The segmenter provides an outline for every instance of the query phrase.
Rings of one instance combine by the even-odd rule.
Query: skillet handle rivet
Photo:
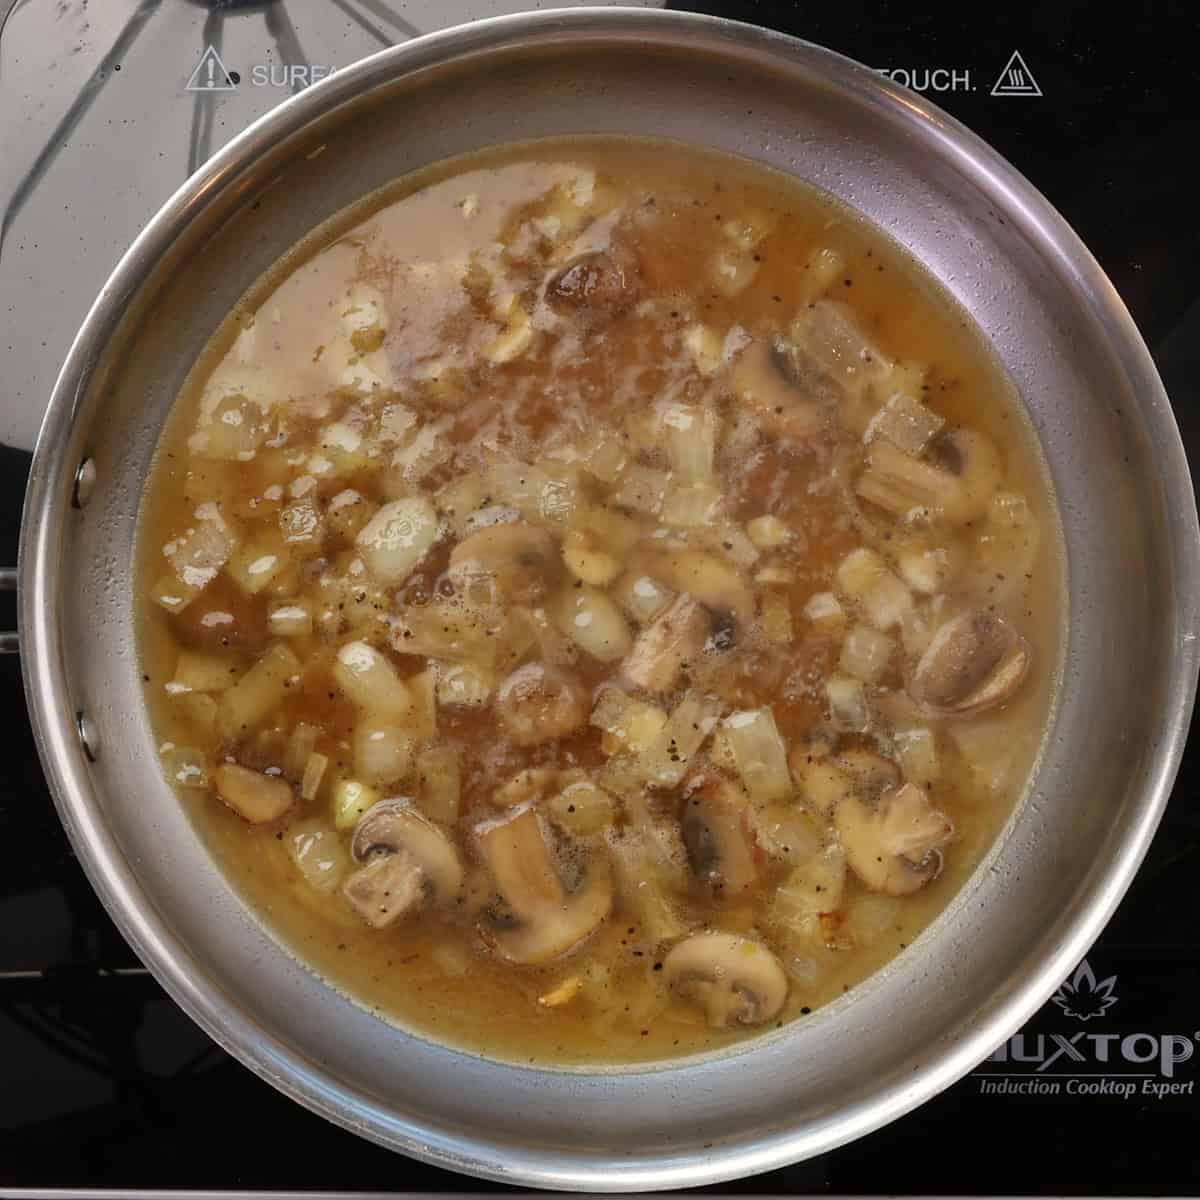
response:
[[[97,476],[96,466],[93,458],[88,457],[82,460],[75,473],[72,498],[72,506],[77,509],[81,509],[87,505],[93,491]]]
[[[95,762],[99,755],[99,739],[94,723],[84,712],[80,711],[76,713],[76,722],[77,732],[84,752],[89,762]]]

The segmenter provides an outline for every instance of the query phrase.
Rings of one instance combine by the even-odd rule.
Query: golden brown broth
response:
[[[669,387],[691,402],[706,394],[679,345],[681,330],[699,320],[719,332],[737,324],[757,338],[782,328],[813,299],[803,264],[817,246],[840,252],[845,264],[826,292],[849,306],[866,337],[896,359],[928,364],[926,401],[949,425],[979,429],[1003,449],[1006,490],[1023,494],[1043,536],[1029,584],[1009,594],[1002,611],[1035,648],[1034,670],[1015,701],[973,723],[1009,761],[1002,785],[991,792],[942,727],[937,736],[943,771],[928,793],[957,829],[940,877],[913,896],[880,903],[851,879],[830,948],[789,943],[764,923],[765,905],[785,869],[762,857],[763,884],[750,902],[714,902],[696,885],[676,902],[698,925],[761,935],[793,971],[782,1022],[831,1001],[897,954],[945,907],[986,853],[1024,783],[1046,726],[1062,638],[1057,521],[1039,456],[1011,389],[977,332],[894,245],[809,190],[750,166],[669,146],[587,139],[513,148],[434,169],[385,189],[319,230],[257,286],[214,338],[179,400],[143,504],[140,537],[142,595],[163,571],[162,546],[188,526],[197,503],[215,497],[244,530],[271,525],[280,504],[261,500],[270,481],[292,478],[267,451],[248,463],[209,462],[188,454],[207,382],[251,322],[255,362],[287,371],[296,391],[311,395],[332,390],[321,361],[341,297],[356,278],[382,291],[391,317],[384,350],[403,400],[421,415],[450,412],[454,446],[477,466],[482,447],[532,459],[554,434],[579,439],[598,425],[615,425]],[[608,1063],[703,1052],[754,1031],[711,1030],[698,1009],[661,986],[662,949],[647,944],[620,901],[602,931],[571,957],[540,967],[513,967],[486,949],[470,920],[425,911],[381,931],[368,928],[337,895],[312,890],[293,864],[284,841],[291,822],[328,807],[326,794],[276,822],[252,826],[209,794],[183,789],[180,795],[232,881],[284,942],[330,982],[386,1016],[435,1039],[509,1059],[543,1063]],[[633,310],[592,331],[540,331],[530,352],[506,364],[480,364],[480,354],[501,323],[438,270],[516,232],[552,187],[594,169],[598,191],[620,202],[619,234],[641,259],[641,299],[660,301],[653,314]],[[833,493],[808,490],[829,471],[829,453],[768,442],[726,477],[731,518],[739,523],[769,511],[806,534],[806,549],[781,552],[796,574],[786,593],[796,634],[785,647],[748,639],[738,680],[721,684],[729,708],[769,704],[789,746],[826,715],[813,679],[834,668],[839,644],[812,631],[802,609],[812,593],[830,590],[837,562],[862,542]],[[594,769],[605,761],[598,731],[588,727],[555,746],[525,750],[503,743],[490,710],[441,710],[439,736],[462,748],[465,786],[458,841],[464,860],[478,861],[468,827],[487,812],[492,788],[521,766],[551,762]],[[212,764],[230,749],[262,767],[244,747],[202,740],[166,691],[179,645],[215,645],[195,606],[173,618],[146,598],[140,615],[146,692],[160,739],[205,749]],[[349,772],[354,709],[329,681],[328,665],[344,634],[300,640],[304,677],[285,702],[286,724],[299,718],[321,726],[334,771]],[[774,226],[754,252],[761,260],[751,286],[732,298],[713,290],[707,272],[708,256],[726,244],[724,224],[750,212]],[[234,612],[235,661],[248,666],[266,644],[266,595],[248,600],[220,576],[199,607]],[[591,963],[607,964],[611,981],[555,1008],[536,999]],[[429,592],[447,562],[448,542],[435,549],[398,594]],[[414,380],[422,365],[449,348],[463,369],[446,387]],[[382,500],[378,476],[365,472],[317,488],[323,500],[345,486]],[[581,655],[577,670],[589,689],[612,675],[612,667]],[[291,445],[313,436],[316,419],[291,425]],[[326,546],[329,556],[353,557],[348,540]],[[430,477],[433,491],[457,472],[441,466]],[[403,655],[395,659],[406,677],[423,664]],[[461,200],[477,195],[478,213],[465,218]],[[447,970],[449,943],[463,961]],[[603,216],[590,233],[603,246]],[[884,682],[902,683],[894,666]]]

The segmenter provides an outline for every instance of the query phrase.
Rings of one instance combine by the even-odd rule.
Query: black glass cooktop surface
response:
[[[427,1167],[354,1138],[285,1099],[222,1052],[173,1005],[128,949],[90,889],[68,845],[48,796],[25,715],[18,658],[0,656],[0,706],[7,732],[0,755],[0,1193],[15,1188],[318,1190],[461,1192],[503,1190]],[[946,15],[912,3],[759,4],[748,1],[686,6],[770,26],[843,51],[931,97],[997,147],[1049,197],[1087,242],[1127,303],[1156,357],[1194,462],[1200,454],[1200,228],[1190,162],[1200,141],[1200,107],[1193,92],[1200,19],[1192,5],[1156,5],[1113,12],[1082,3],[959,5]],[[892,1126],[821,1158],[719,1189],[735,1193],[998,1194],[1192,1194],[1200,1184],[1196,1134],[1200,1111],[1200,750],[1192,745],[1147,862],[1102,938],[1031,1025],[950,1090]],[[27,367],[43,351],[19,331],[18,295],[44,305],[48,324],[62,280],[40,276],[30,230],[65,186],[33,153],[17,161],[0,150],[6,240],[0,247],[0,349],[8,365],[0,384],[0,430],[26,428],[33,389],[51,382]],[[253,42],[237,43],[236,17],[250,6],[272,17],[261,29],[281,62],[343,64],[383,43],[433,26],[409,21],[416,6],[340,0],[329,6],[291,3],[212,6],[189,29],[202,35],[224,8],[228,70],[255,66]],[[24,9],[40,6],[77,31],[79,14],[112,17],[113,39],[80,45],[93,62],[72,87],[100,92],[66,130],[58,158],[91,154],[122,133],[90,122],[112,86],[139,95],[139,37],[172,45],[155,3],[19,1],[0,40],[0,71],[34,49]],[[0,451],[0,565],[15,562],[18,518],[30,458],[16,431]],[[0,103],[0,146],[15,144],[15,125],[37,117],[62,79],[33,80]],[[143,221],[176,182],[149,161],[136,189]],[[183,87],[203,42],[179,48],[178,114],[181,137],[193,128],[193,98]],[[131,186],[128,178],[99,174],[86,185],[95,192]],[[11,596],[0,595],[0,629],[12,627]],[[497,11],[496,5],[466,4],[459,17]]]

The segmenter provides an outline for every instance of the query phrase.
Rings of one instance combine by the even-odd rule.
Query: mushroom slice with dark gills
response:
[[[441,829],[411,808],[405,799],[395,798],[377,802],[359,820],[351,841],[352,857],[364,865],[347,879],[341,889],[346,900],[372,927],[383,928],[423,903],[440,904],[455,899],[463,884],[463,870],[456,849]]]
[[[581,254],[554,272],[547,281],[545,292],[546,303],[561,316],[576,316],[591,326],[601,325],[628,311],[638,299],[641,286],[641,272],[637,257],[628,247],[615,242],[606,249]]]
[[[707,932],[693,935],[675,946],[664,959],[664,977],[671,988],[703,1009],[711,1026],[718,1028],[739,1024],[761,1024],[779,1014],[787,997],[788,985],[783,968],[773,953],[757,940],[724,932]]]
[[[634,554],[630,565],[632,570],[658,581],[674,592],[688,595],[712,613],[718,625],[732,620],[738,633],[752,623],[756,613],[755,594],[735,567],[714,553],[693,549],[643,550]]]
[[[526,605],[539,603],[559,580],[563,570],[555,539],[546,531],[518,522],[490,526],[466,537],[451,552],[448,576],[469,603],[492,603],[502,599],[517,604]]]
[[[817,436],[827,424],[838,394],[828,378],[804,351],[782,334],[776,333],[765,339],[753,342],[739,355],[730,372],[730,382],[735,399],[769,432],[793,442],[806,442]]]
[[[677,597],[668,608],[639,634],[622,667],[622,674],[631,685],[656,694],[664,694],[674,689],[685,666],[702,653],[712,632],[713,624],[705,608],[690,595],[686,593]]]
[[[868,889],[896,896],[908,895],[918,890],[938,875],[942,865],[941,849],[953,838],[954,826],[946,815],[933,808],[925,791],[912,783],[885,791],[873,806],[852,793],[845,796],[834,809],[834,825],[851,870]]]
[[[1032,656],[1029,645],[1004,618],[985,610],[975,609],[960,614],[939,627],[912,674],[908,689],[913,700],[930,713],[946,717],[970,716],[1003,703],[1015,693],[1026,676]]]
[[[516,669],[499,686],[494,702],[495,713],[502,727],[515,744],[525,747],[563,738],[584,726],[590,711],[590,697],[581,682],[567,669],[532,661]]]
[[[962,526],[982,516],[1003,477],[1003,463],[995,446],[984,435],[968,430],[955,430],[942,434],[931,443],[925,457],[917,459],[881,438],[871,443],[866,466],[855,485],[858,496],[898,517],[903,517],[915,510],[926,510],[950,526]]]
[[[723,898],[735,898],[753,886],[758,878],[753,835],[749,825],[749,798],[734,782],[715,772],[709,772],[685,798],[681,826],[688,857],[695,874],[711,886],[716,894]]]
[[[534,808],[527,805],[476,826],[477,842],[511,918],[486,922],[479,928],[484,941],[509,962],[532,965],[548,962],[568,953],[585,940],[608,918],[613,902],[611,875],[606,857],[594,854],[585,865],[579,887],[568,892],[553,861]]]
[[[885,789],[898,786],[901,781],[901,772],[895,763],[864,747],[846,747],[824,757],[814,757],[803,744],[794,747],[789,758],[791,774],[803,802],[814,812],[824,818],[831,818],[836,807],[845,797],[852,794],[868,805],[875,804]]]

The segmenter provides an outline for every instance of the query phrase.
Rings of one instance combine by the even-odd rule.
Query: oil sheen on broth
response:
[[[810,1013],[894,957],[945,906],[987,850],[1023,785],[1044,731],[1062,639],[1057,521],[1038,454],[1008,384],[973,328],[890,243],[806,189],[747,165],[665,145],[594,140],[526,145],[451,164],[395,184],[319,230],[255,288],[214,339],[180,396],[144,501],[139,546],[143,670],[164,768],[230,877],[275,931],[324,977],[382,1014],[430,1037],[511,1060],[612,1063],[699,1052]]]

